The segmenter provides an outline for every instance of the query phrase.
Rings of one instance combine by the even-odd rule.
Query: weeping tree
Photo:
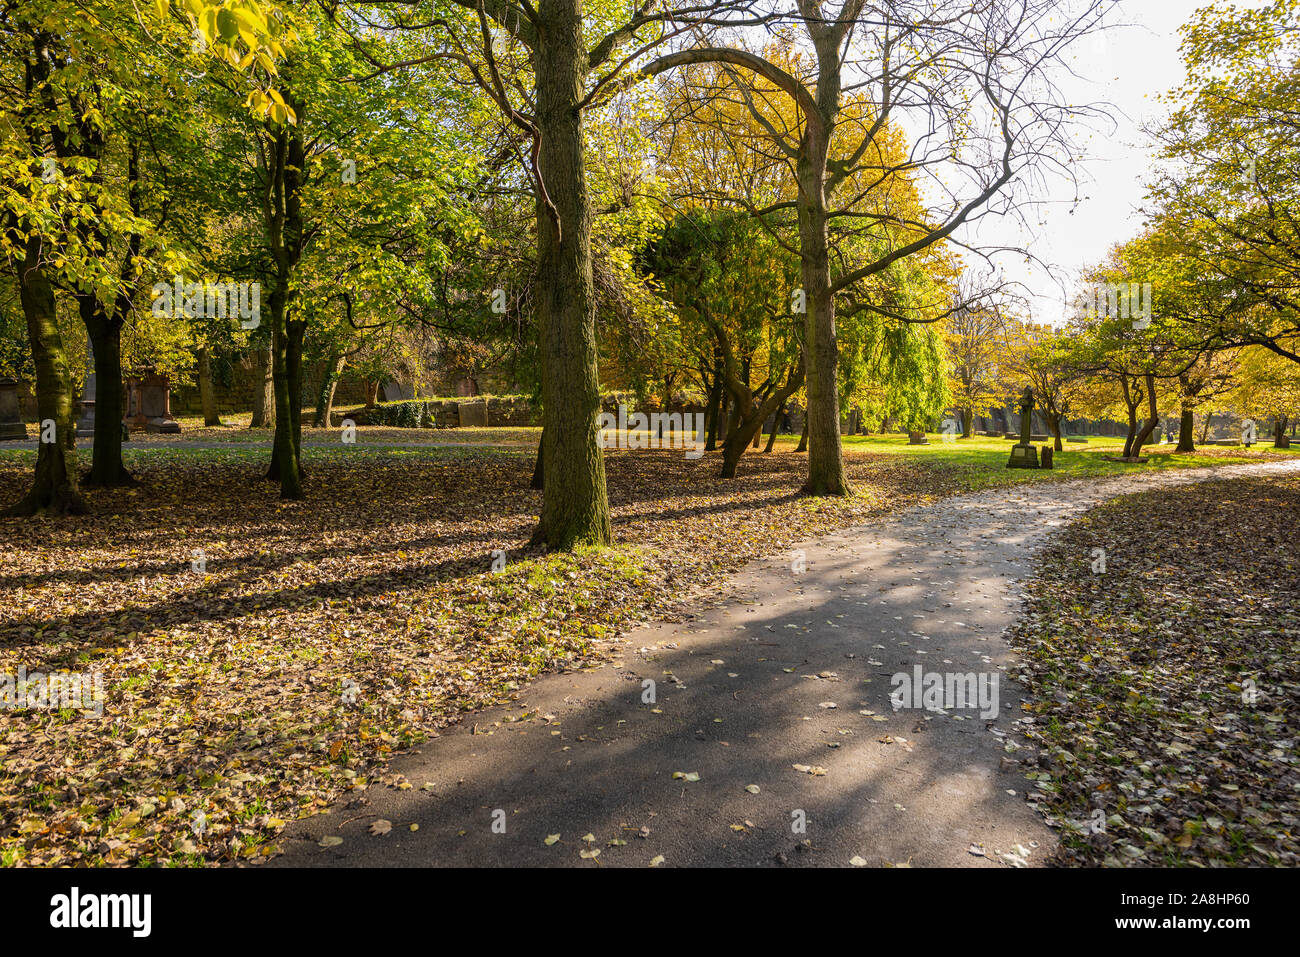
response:
[[[730,411],[722,431],[723,460],[721,478],[734,478],[742,454],[758,436],[767,419],[774,416],[804,384],[804,361],[800,338],[800,319],[791,312],[785,290],[797,270],[797,259],[773,239],[767,228],[744,213],[699,210],[675,217],[642,256],[642,265],[671,299],[680,318],[682,343],[698,355],[717,356],[717,382],[728,397]]]

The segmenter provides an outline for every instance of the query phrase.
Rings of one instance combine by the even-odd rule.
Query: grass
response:
[[[1240,447],[1208,446],[1193,453],[1175,453],[1173,443],[1144,447],[1142,454],[1149,461],[1144,464],[1131,464],[1108,460],[1122,454],[1123,439],[1092,435],[1083,442],[1066,442],[1063,450],[1054,454],[1054,468],[1050,470],[1006,469],[1013,441],[1005,439],[984,437],[949,440],[939,435],[929,435],[930,445],[910,446],[906,435],[878,435],[874,436],[845,436],[842,441],[846,450],[912,456],[918,463],[937,468],[970,471],[972,487],[992,487],[1036,481],[1054,481],[1127,475],[1134,472],[1242,464],[1300,453],[1300,449],[1276,450],[1267,445],[1248,449]],[[1035,443],[1041,449],[1045,443]]]

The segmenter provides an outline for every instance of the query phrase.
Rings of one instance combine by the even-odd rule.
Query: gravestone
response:
[[[1031,442],[1032,416],[1034,405],[1034,398],[1032,388],[1027,386],[1024,391],[1019,404],[1020,414],[1020,439],[1012,448],[1007,468],[1035,469],[1039,468],[1037,449]]]
[[[458,404],[459,418],[459,427],[487,427],[488,423],[487,410],[487,405],[485,401],[480,400],[472,402],[463,402]]]
[[[1054,447],[1051,445],[1045,445],[1042,450],[1040,468],[1050,470],[1054,468],[1053,460],[1054,456]]]
[[[81,413],[76,424],[76,436],[81,437],[94,436],[94,429],[96,405],[96,374],[90,371],[86,377],[82,393],[81,406]]]
[[[94,364],[93,344],[87,338],[87,348],[86,357],[87,363],[86,376],[82,392],[80,416],[76,424],[76,436],[81,437],[90,437],[94,435],[94,429],[96,405],[96,376],[93,370]]]
[[[25,440],[27,436],[26,428],[22,420],[18,398],[18,384],[16,380],[5,378],[0,380],[0,440]]]
[[[911,431],[908,433],[909,437],[909,445],[929,445],[928,439],[925,433],[917,431]]]
[[[142,375],[128,377],[126,381],[127,409],[123,424],[129,429],[144,430],[149,433],[178,434],[182,431],[170,412],[170,390],[167,378],[148,368]]]

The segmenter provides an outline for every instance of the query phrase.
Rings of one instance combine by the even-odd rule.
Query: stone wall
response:
[[[218,410],[222,413],[251,410],[254,405],[254,396],[259,386],[255,357],[251,352],[231,362],[229,382],[223,385],[214,374],[214,388]],[[173,414],[201,414],[202,409],[197,381],[192,385],[172,386],[171,401]],[[365,383],[345,373],[336,386],[334,407],[362,404],[365,400]],[[317,403],[320,386],[326,371],[326,363],[322,361],[305,366],[302,403],[305,409],[314,409]]]

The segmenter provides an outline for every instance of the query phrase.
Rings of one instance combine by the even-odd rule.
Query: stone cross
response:
[[[1016,468],[1035,469],[1039,468],[1037,449],[1031,445],[1032,423],[1032,415],[1034,407],[1034,397],[1032,388],[1027,385],[1019,403],[1020,419],[1020,438],[1018,443],[1012,447],[1007,467]]]
[[[1026,386],[1019,403],[1020,417],[1020,444],[1029,445],[1031,441],[1032,423],[1032,415],[1035,403],[1032,387]]]

